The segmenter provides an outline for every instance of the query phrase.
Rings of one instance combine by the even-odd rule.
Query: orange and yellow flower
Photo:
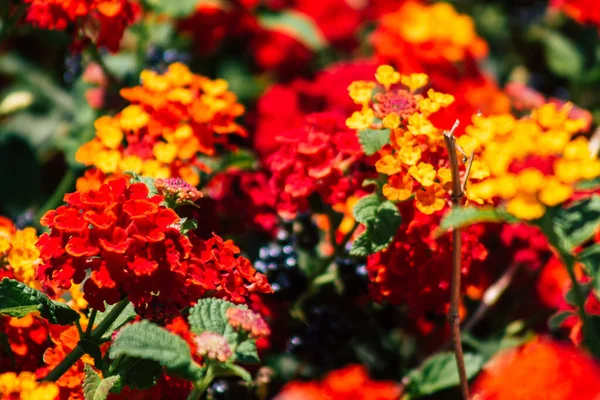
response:
[[[78,188],[96,189],[105,176],[116,175],[129,171],[155,178],[181,178],[193,186],[198,185],[200,170],[208,170],[207,166],[198,159],[198,155],[212,156],[216,154],[217,146],[230,146],[228,135],[233,134],[245,136],[245,130],[234,121],[243,114],[244,108],[233,93],[229,91],[227,81],[220,79],[213,80],[192,73],[183,63],[173,63],[163,75],[147,69],[141,73],[142,85],[121,90],[121,95],[132,103],[115,116],[104,116],[95,120],[96,138],[77,149],[76,160],[88,166],[92,166],[100,172],[86,174],[78,183]]]
[[[14,372],[7,372],[0,375],[0,400],[54,400],[59,398],[59,386],[53,382],[37,382],[35,373],[31,372],[22,372],[18,374]]]

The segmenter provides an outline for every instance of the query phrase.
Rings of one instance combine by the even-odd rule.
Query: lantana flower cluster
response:
[[[517,119],[510,115],[502,115],[487,117],[473,116],[473,125],[467,127],[467,134],[458,139],[458,143],[468,152],[474,151],[481,154],[481,161],[490,170],[490,177],[478,183],[468,186],[467,197],[477,203],[505,201],[508,212],[521,219],[532,220],[543,216],[547,207],[556,206],[570,199],[575,191],[575,185],[580,181],[593,179],[600,176],[600,160],[590,152],[587,138],[575,135],[586,125],[583,119],[569,119],[570,104],[558,108],[554,103],[549,103],[533,110],[532,114],[528,117]]]
[[[3,400],[55,400],[59,398],[59,388],[57,384],[53,382],[38,382],[35,374],[31,372],[22,372],[18,374],[13,372],[7,372],[0,375],[0,399]]]
[[[429,89],[426,96],[417,93],[417,90],[427,85],[428,77],[423,74],[402,75],[388,65],[381,65],[375,75],[377,81],[355,81],[348,87],[349,94],[356,103],[362,105],[362,110],[354,113],[346,122],[349,128],[360,130],[365,129],[364,135],[389,134],[390,145],[380,151],[380,157],[375,165],[377,172],[388,176],[387,182],[383,187],[383,195],[393,201],[405,201],[414,196],[416,208],[427,215],[442,210],[446,205],[451,182],[451,173],[442,130],[436,127],[429,119],[430,115],[451,104],[454,100],[453,96]],[[487,176],[488,172],[479,162],[474,162],[470,177],[480,179]],[[368,130],[384,130],[380,133]]]
[[[273,175],[270,181],[270,185],[278,196],[277,211],[283,216],[292,217],[298,212],[307,211],[309,198],[313,194],[319,194],[325,203],[332,205],[344,203],[350,191],[361,184],[353,181],[352,176],[348,176],[354,163],[362,157],[362,150],[354,132],[345,127],[342,119],[330,112],[307,115],[304,126],[282,133],[278,138],[281,144],[280,149],[271,155],[268,161],[269,168]]]
[[[0,276],[7,276],[29,285],[34,284],[36,266],[39,262],[39,252],[35,244],[38,239],[35,229],[30,227],[22,230],[17,230],[11,220],[0,216]]]
[[[86,187],[97,188],[105,176],[129,171],[155,178],[181,178],[193,186],[199,185],[199,170],[208,170],[207,166],[198,159],[198,155],[212,156],[217,153],[217,146],[228,146],[230,134],[246,135],[245,130],[234,120],[244,113],[244,108],[237,100],[237,96],[228,90],[228,83],[221,79],[213,80],[194,74],[183,63],[172,63],[163,75],[146,69],[140,74],[142,85],[121,90],[121,95],[132,104],[113,117],[104,115],[95,121],[96,137],[78,149],[75,159],[85,165],[94,166],[78,184],[81,189]]]
[[[38,244],[43,262],[37,272],[41,281],[54,281],[59,287],[68,288],[73,283],[81,283],[86,275],[86,270],[91,270],[90,276],[83,285],[84,297],[94,308],[104,310],[104,303],[114,304],[126,295],[136,307],[143,309],[155,298],[164,303],[184,307],[191,304],[208,293],[242,304],[250,292],[270,293],[270,287],[263,275],[255,271],[248,259],[236,256],[240,250],[230,241],[224,241],[216,235],[205,241],[190,232],[186,236],[180,232],[180,217],[172,210],[160,204],[165,200],[160,194],[148,198],[148,187],[142,183],[129,183],[125,177],[103,184],[98,190],[66,194],[65,199],[67,204],[46,213],[40,222],[51,230],[41,236]]]
[[[34,25],[44,29],[63,30],[72,29],[75,33],[75,47],[81,47],[91,40],[99,47],[104,47],[111,51],[115,52],[119,49],[119,45],[125,29],[134,22],[139,12],[139,6],[136,2],[129,0],[25,0],[27,7],[26,20]]]

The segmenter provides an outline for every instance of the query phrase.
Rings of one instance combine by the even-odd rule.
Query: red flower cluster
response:
[[[474,398],[482,400],[559,400],[600,399],[600,366],[589,356],[568,345],[542,338],[537,338],[522,347],[506,351],[497,355],[486,365],[483,374],[479,376],[474,385],[473,391]]]
[[[112,305],[126,295],[136,307],[143,309],[155,298],[162,303],[185,307],[207,294],[242,303],[250,292],[270,292],[270,287],[264,276],[256,272],[245,257],[236,257],[240,250],[230,241],[225,241],[215,235],[208,240],[202,240],[191,233],[187,236],[180,233],[180,218],[173,210],[160,205],[165,199],[159,195],[148,198],[148,188],[142,183],[129,184],[124,177],[102,185],[100,189],[66,194],[65,199],[67,204],[45,214],[40,223],[50,228],[50,232],[41,236],[38,245],[43,263],[38,270],[39,279],[53,281],[66,289],[73,283],[82,283],[88,269],[92,271],[84,286],[84,297],[92,307],[103,310],[105,302]]]
[[[333,205],[345,202],[351,192],[361,185],[350,176],[346,176],[353,163],[362,157],[362,150],[356,136],[355,132],[346,128],[344,120],[334,113],[320,113],[307,116],[303,127],[290,130],[280,135],[277,139],[281,145],[280,149],[271,155],[268,161],[268,166],[273,175],[270,182],[274,192],[278,194],[277,209],[280,214],[292,218],[298,211],[302,212],[308,209],[308,198],[317,192],[327,204]]]
[[[399,398],[402,392],[401,388],[393,382],[378,382],[370,379],[364,367],[359,365],[352,365],[329,373],[322,382],[292,382],[286,385],[281,392],[275,399],[278,400],[395,400]]]
[[[597,6],[597,2],[594,0],[550,0],[550,6],[561,10],[581,24],[586,24],[588,23],[593,25],[600,29],[600,10]]]
[[[348,87],[354,80],[368,80],[372,79],[377,67],[376,63],[365,61],[352,61],[332,65],[318,74],[314,80],[298,79],[288,84],[280,84],[272,86],[257,102],[257,118],[254,139],[254,147],[258,152],[260,156],[264,158],[279,148],[276,138],[281,132],[302,126],[306,114],[325,111],[338,113],[344,116],[350,115],[359,108],[348,95]]]
[[[136,3],[129,0],[24,0],[28,5],[26,19],[30,23],[41,28],[55,30],[65,30],[71,26],[75,26],[76,46],[80,47],[91,40],[99,47],[105,47],[114,53],[118,50],[120,41],[127,26],[133,23],[139,11],[139,7]]]
[[[403,221],[395,238],[386,251],[374,254],[368,258],[367,268],[369,273],[371,297],[378,302],[386,301],[395,305],[406,304],[412,313],[418,315],[428,311],[445,312],[445,305],[449,302],[452,265],[452,243],[450,235],[444,235],[437,239],[433,238],[433,231],[438,225],[443,211],[428,216],[416,210],[412,203],[403,203],[401,210]],[[474,226],[462,231],[462,281],[463,287],[479,282],[480,268],[475,268],[474,264],[486,260],[489,252],[480,241],[484,226]]]

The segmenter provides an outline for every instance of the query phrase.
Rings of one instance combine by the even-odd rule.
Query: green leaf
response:
[[[600,243],[596,243],[581,251],[577,256],[578,260],[584,265],[588,273],[588,275],[592,277],[594,289],[595,289],[597,293],[600,293]]]
[[[358,131],[358,135],[359,141],[362,146],[364,153],[368,156],[372,155],[379,151],[384,146],[390,143],[390,129],[384,128],[386,129],[363,129]]]
[[[195,10],[198,3],[202,3],[202,1],[194,0],[179,0],[175,1],[169,0],[147,0],[147,4],[155,11],[159,13],[163,13],[176,18],[181,18],[186,17],[192,14]]]
[[[206,298],[198,301],[196,305],[190,309],[188,320],[191,331],[197,334],[204,332],[212,332],[217,333],[226,338],[230,346],[236,350],[233,359],[243,363],[257,363],[259,360],[254,339],[244,337],[234,330],[228,322],[226,315],[226,310],[232,307],[248,308],[244,306],[237,306],[230,302],[224,300],[212,298]]]
[[[137,173],[129,171],[126,171],[125,173],[132,176],[130,183],[144,183],[147,187],[149,191],[148,196],[149,197],[151,197],[158,194],[158,191],[154,183],[154,179],[150,177],[139,175]]]
[[[395,204],[387,200],[380,199],[377,195],[373,194],[364,197],[359,200],[355,206],[353,212],[356,220],[364,225],[365,229],[361,235],[357,237],[353,243],[350,253],[351,255],[364,256],[383,250],[391,243],[401,223],[401,216]]]
[[[581,245],[592,238],[597,231],[600,225],[600,196],[594,195],[588,198],[576,202],[566,209],[559,207],[547,211],[552,221],[554,232],[557,236],[558,244],[567,253],[572,253],[573,248]],[[542,226],[542,230],[546,231],[549,227]]]
[[[187,232],[192,231],[198,228],[198,221],[194,219],[184,217],[180,219],[180,230],[183,235],[187,234]]]
[[[412,370],[408,375],[409,381],[408,388],[411,398],[425,396],[459,385],[459,379],[457,367],[454,354],[450,352],[444,353],[439,353],[425,360],[421,366],[417,369]],[[472,378],[479,372],[483,365],[485,359],[480,355],[465,353],[464,358],[465,366],[468,380]]]
[[[195,380],[200,374],[201,368],[191,359],[191,350],[185,340],[163,328],[148,321],[143,321],[123,327],[118,333],[109,350],[109,355],[112,360],[122,355],[157,361],[170,372],[189,380]]]
[[[54,324],[67,325],[79,319],[80,317],[79,313],[62,303],[50,300],[46,295],[14,279],[4,278],[0,284],[0,314],[21,318],[35,311],[39,311],[42,317]]]
[[[551,331],[555,331],[559,329],[563,322],[569,317],[574,315],[575,314],[571,311],[564,311],[556,313],[549,318],[548,322],[548,326]]]
[[[575,186],[577,191],[578,190],[595,190],[599,188],[600,188],[600,177],[594,179],[582,181],[578,183]]]
[[[288,10],[277,13],[263,13],[258,15],[258,25],[267,30],[276,31],[287,35],[297,40],[302,43],[311,50],[316,51],[327,47],[327,40],[318,26],[312,18],[305,14],[298,11]]]
[[[100,377],[89,364],[85,364],[84,367],[85,375],[82,387],[83,387],[84,399],[87,400],[106,400],[112,387],[118,382],[120,378],[118,375],[109,377],[105,379],[101,379]]]
[[[109,340],[111,337],[113,332],[135,318],[137,314],[132,304],[128,303],[124,310],[119,315],[103,335],[101,340]],[[108,305],[104,312],[98,312],[94,321],[95,325],[99,324],[109,313],[115,305]]]
[[[439,229],[442,233],[451,229],[468,227],[469,226],[477,223],[490,222],[516,222],[516,219],[502,209],[470,207],[460,208],[462,207],[454,207],[441,220]]]
[[[563,77],[574,78],[578,78],[582,72],[585,60],[581,52],[573,42],[562,35],[548,30],[542,37],[542,39],[545,49],[545,56],[549,69],[557,75]]]
[[[237,376],[243,379],[247,383],[252,382],[252,377],[250,373],[245,369],[237,365],[227,363],[229,364],[221,364],[215,367],[213,372],[215,376]]]
[[[119,374],[126,385],[136,389],[147,390],[156,384],[163,372],[162,368],[159,362],[151,360],[127,357],[119,364],[118,371]]]

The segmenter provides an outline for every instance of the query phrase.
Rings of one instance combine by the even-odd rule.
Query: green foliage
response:
[[[132,388],[143,390],[147,390],[156,384],[162,373],[162,368],[159,362],[152,360],[131,357],[127,357],[118,364],[118,373],[121,378],[121,382]]]
[[[489,208],[467,207],[463,208],[457,207],[453,207],[442,219],[440,223],[440,230],[442,233],[451,229],[462,228],[478,223],[491,222],[499,223],[502,222],[514,222],[517,220],[501,208]]]
[[[110,326],[106,332],[102,335],[101,340],[109,340],[113,332],[135,318],[137,314],[132,304],[128,303],[124,310],[120,314]],[[106,306],[105,312],[98,312],[94,321],[94,324],[97,325],[101,323],[104,319],[117,304]]]
[[[571,253],[574,248],[581,245],[592,238],[600,225],[600,196],[596,195],[576,202],[566,209],[560,207],[549,210],[548,214],[551,219],[557,243],[551,243],[558,246],[567,253]],[[549,231],[549,226],[542,221],[540,225],[545,233],[552,235]]]
[[[390,143],[390,129],[382,129],[378,130],[372,129],[363,129],[358,131],[358,135],[359,141],[362,147],[365,154],[369,156],[374,154],[378,151],[385,145]]]
[[[391,243],[401,223],[401,216],[395,204],[387,200],[383,200],[375,194],[371,194],[360,199],[355,206],[353,211],[356,221],[364,225],[365,230],[353,243],[350,255],[365,256],[383,250]]]
[[[196,6],[199,2],[198,0],[179,0],[175,1],[169,0],[147,0],[148,5],[149,5],[157,12],[166,14],[172,17],[179,18],[183,18],[188,16],[192,14],[195,10]]]
[[[163,328],[148,321],[143,321],[126,326],[118,333],[109,350],[109,354],[110,358],[114,359],[122,355],[125,356],[157,361],[170,372],[186,379],[195,381],[203,376],[203,370],[192,360],[189,346],[183,339]]]
[[[106,400],[110,391],[120,379],[119,375],[109,377],[102,379],[94,370],[90,365],[86,364],[84,366],[85,375],[83,383],[84,400]]]
[[[425,360],[420,367],[409,372],[408,377],[409,381],[408,388],[408,392],[412,398],[427,396],[445,389],[459,385],[459,379],[457,367],[454,354],[450,352],[439,353]],[[484,361],[483,356],[467,353],[463,356],[468,380],[472,378],[479,372],[483,365]]]
[[[190,309],[188,320],[190,325],[191,331],[197,334],[204,332],[212,332],[217,333],[225,337],[232,349],[236,349],[232,360],[244,363],[258,363],[259,361],[255,341],[240,334],[234,330],[228,322],[226,315],[227,308],[236,307],[247,308],[244,306],[237,306],[230,302],[224,300],[212,298],[206,298],[198,301],[196,305]]]
[[[556,32],[552,32],[548,30],[543,36],[542,42],[545,48],[545,56],[549,69],[557,75],[563,77],[574,79],[578,78],[582,72],[585,60],[583,55],[574,43],[566,37]]]
[[[587,271],[589,276],[592,278],[593,286],[597,293],[600,293],[600,243],[596,243],[588,247],[578,254],[577,258],[585,267]]]
[[[305,14],[291,10],[288,10],[277,13],[263,13],[258,16],[258,24],[263,28],[267,30],[271,30],[283,33],[292,37],[302,43],[311,50],[316,51],[327,47],[327,41],[321,30],[312,19]]]
[[[198,228],[198,223],[199,222],[194,219],[184,217],[180,219],[180,230],[182,234],[185,234]]]
[[[4,278],[0,284],[0,314],[21,318],[35,311],[39,311],[42,317],[54,324],[67,325],[72,323],[80,318],[79,314],[74,310],[62,303],[50,300],[46,295],[14,279]]]
[[[548,322],[548,326],[551,331],[555,331],[559,329],[564,321],[569,317],[574,315],[575,314],[571,311],[562,311],[556,313],[549,318]]]

